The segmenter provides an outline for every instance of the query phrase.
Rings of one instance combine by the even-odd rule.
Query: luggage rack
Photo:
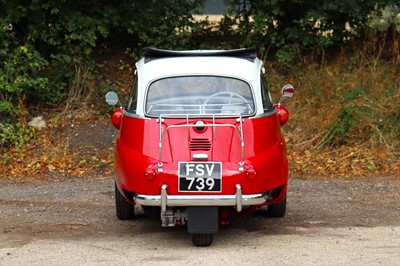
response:
[[[205,124],[201,127],[213,127],[213,139],[216,140],[216,131],[217,127],[228,127],[233,128],[239,138],[241,147],[240,159],[239,164],[238,171],[243,173],[244,169],[244,149],[243,126],[243,119],[242,114],[163,114],[165,115],[160,114],[157,120],[159,124],[159,155],[157,169],[158,167],[158,172],[163,173],[162,152],[162,143],[167,132],[172,129],[179,128],[187,128],[188,140],[191,132],[188,129],[199,126],[195,124],[189,124],[189,119],[198,118],[212,118],[212,124]],[[186,124],[180,125],[173,125],[167,126],[163,132],[162,124],[165,118],[186,118]],[[216,124],[215,121],[216,118],[236,118],[236,121],[240,123],[239,128],[233,124]]]

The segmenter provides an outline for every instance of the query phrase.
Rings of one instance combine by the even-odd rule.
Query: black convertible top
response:
[[[245,59],[253,62],[257,57],[256,49],[254,47],[248,48],[244,48],[228,50],[191,50],[185,51],[165,50],[151,47],[147,47],[143,49],[145,50],[144,57],[144,62],[147,63],[154,60],[163,58],[174,57],[181,57],[198,56],[202,57],[211,56],[218,56],[235,57]]]

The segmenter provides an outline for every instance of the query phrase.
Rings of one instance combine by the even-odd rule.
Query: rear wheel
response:
[[[276,218],[280,217],[284,217],[286,210],[286,195],[285,197],[282,201],[268,206],[268,215],[271,217],[276,217]]]
[[[193,234],[192,237],[192,242],[195,246],[200,247],[206,247],[211,245],[213,241],[213,235],[211,234]]]
[[[124,220],[133,219],[134,217],[134,205],[128,202],[118,189],[117,185],[115,183],[115,194],[116,212],[117,216],[120,220]]]

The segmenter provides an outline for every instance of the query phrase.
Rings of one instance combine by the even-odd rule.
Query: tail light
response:
[[[122,119],[123,114],[122,112],[122,108],[118,108],[120,109],[115,110],[111,116],[111,122],[113,126],[117,129],[120,129],[120,127]]]
[[[247,170],[246,168],[245,174],[246,172],[246,177],[251,180],[255,179],[257,175],[257,173],[255,169],[253,168],[248,168]]]
[[[155,170],[149,167],[149,168],[146,169],[144,175],[147,180],[151,181],[155,179],[156,175],[156,174]]]
[[[275,105],[275,106],[277,110],[277,113],[280,124],[282,126],[287,123],[287,122],[289,118],[289,113],[287,109],[283,106],[279,104]]]

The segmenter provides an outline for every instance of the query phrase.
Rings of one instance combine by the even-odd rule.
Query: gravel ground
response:
[[[19,184],[0,184],[0,265],[66,265],[108,265],[112,264],[127,265],[137,262],[146,265],[206,264],[221,265],[228,263],[250,265],[259,265],[269,263],[314,265],[312,264],[391,265],[398,265],[400,258],[400,177],[385,177],[354,180],[324,180],[311,177],[305,178],[295,177],[290,180],[287,215],[282,219],[268,218],[262,210],[246,217],[235,217],[229,227],[221,229],[215,236],[213,246],[206,248],[196,248],[192,246],[190,237],[184,228],[162,228],[159,219],[152,219],[142,215],[131,221],[120,221],[115,217],[113,190],[113,181],[109,178],[90,180]]]

